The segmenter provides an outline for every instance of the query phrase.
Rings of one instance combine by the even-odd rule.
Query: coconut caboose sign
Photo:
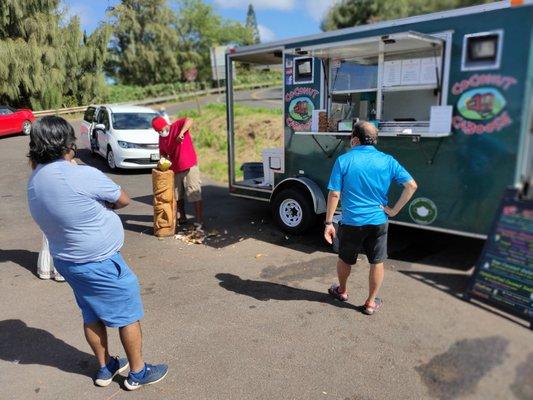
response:
[[[275,219],[285,231],[301,232],[310,227],[325,210],[328,177],[336,158],[349,149],[349,136],[354,122],[363,119],[373,122],[380,130],[379,149],[393,155],[413,174],[420,187],[409,205],[390,222],[480,238],[487,236],[502,195],[507,187],[521,188],[531,177],[532,142],[531,137],[531,105],[533,66],[532,35],[533,3],[519,2],[501,2],[362,26],[283,41],[233,49],[226,55],[229,183],[230,194],[269,202]],[[262,162],[264,176],[244,180],[236,178],[237,160],[243,161],[236,152],[234,137],[235,121],[233,87],[233,70],[236,63],[276,65],[284,82],[277,101],[283,113],[282,138],[277,149],[265,149],[262,160],[243,160]],[[394,188],[393,198],[399,194],[399,188]]]

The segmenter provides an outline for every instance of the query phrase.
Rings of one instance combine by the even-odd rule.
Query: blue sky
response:
[[[226,18],[245,22],[248,4],[252,3],[255,9],[262,40],[264,42],[311,34],[320,32],[320,22],[326,11],[336,0],[204,0],[205,2],[213,5],[219,14]],[[69,9],[71,14],[79,15],[83,27],[90,33],[105,17],[105,8],[121,2],[117,0],[93,0],[89,2],[85,0],[62,0]]]

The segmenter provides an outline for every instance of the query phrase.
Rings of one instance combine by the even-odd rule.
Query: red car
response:
[[[0,105],[0,136],[18,133],[22,133],[26,135],[29,135],[32,123],[35,121],[35,117],[30,109],[17,109],[7,106]]]

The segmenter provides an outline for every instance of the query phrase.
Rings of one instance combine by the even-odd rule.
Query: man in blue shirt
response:
[[[144,314],[138,280],[119,253],[124,241],[124,231],[120,218],[112,210],[127,206],[130,200],[127,194],[117,185],[97,169],[87,166],[79,166],[69,162],[74,158],[76,148],[74,130],[68,122],[61,118],[52,116],[42,118],[34,124],[31,131],[29,156],[33,171],[28,184],[28,199],[31,215],[49,240],[50,251],[56,268],[72,288],[83,317],[85,336],[99,363],[100,367],[94,380],[97,386],[108,386],[115,375],[131,367],[125,386],[132,391],[146,384],[156,383],[165,377],[168,368],[165,364],[153,365],[144,363],[141,351],[142,343],[140,320]],[[111,357],[109,353],[106,327],[119,328],[120,337],[128,360]]]
[[[378,129],[369,122],[360,121],[354,125],[351,140],[352,150],[337,159],[332,171],[328,187],[329,190],[324,237],[331,244],[337,233],[333,225],[333,217],[340,199],[342,203],[342,217],[338,231],[339,247],[339,258],[337,264],[339,284],[330,286],[329,293],[339,300],[344,301],[348,299],[346,284],[351,271],[351,266],[356,264],[358,253],[362,248],[370,263],[369,282],[369,294],[364,306],[364,312],[370,315],[379,309],[383,303],[382,299],[376,297],[384,276],[384,262],[387,257],[387,243],[388,217],[395,217],[407,203],[417,189],[416,183],[407,171],[391,156],[379,151],[374,147],[377,143]],[[392,181],[404,186],[403,192],[393,208],[388,207],[387,192]]]

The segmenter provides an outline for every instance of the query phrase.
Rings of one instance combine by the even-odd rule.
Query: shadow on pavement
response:
[[[410,263],[418,263],[466,271],[473,267],[480,255],[484,244],[483,240],[470,238],[461,236],[396,225],[391,224],[389,228],[389,258]]]
[[[0,263],[8,262],[12,262],[24,268],[30,272],[34,275],[36,275],[38,255],[38,253],[26,250],[18,249],[0,249]]]
[[[149,235],[153,235],[153,215],[124,214],[120,214],[120,216],[124,229],[133,232]]]
[[[216,231],[219,236],[207,241],[206,245],[216,248],[226,247],[248,238],[311,254],[317,251],[330,251],[330,247],[324,242],[322,220],[319,216],[316,226],[304,235],[291,235],[280,230],[273,220],[268,203],[230,196],[227,187],[216,185],[207,185],[203,187],[204,210],[207,233]],[[389,254],[391,259],[411,263],[415,262],[467,271],[472,267],[481,252],[483,244],[483,240],[462,237],[453,235],[391,224],[389,228]],[[132,200],[152,206],[152,195],[134,197]],[[147,229],[147,226],[133,224],[125,228],[136,232]],[[150,213],[144,220],[140,215],[131,218],[144,222],[150,222],[152,217]],[[190,205],[186,205],[188,213],[192,212]]]
[[[285,233],[278,228],[271,217],[270,209],[267,203],[230,196],[227,187],[215,185],[204,185],[202,189],[202,193],[204,208],[205,233],[217,233],[204,244],[213,248],[223,248],[249,238],[303,252],[309,254],[319,251],[328,251],[328,248],[322,238],[322,226],[319,224],[306,234],[298,236]],[[136,232],[146,230],[148,226],[132,223],[126,221],[124,228]],[[133,201],[152,206],[152,195],[133,197]],[[121,218],[130,218],[135,221],[147,222],[152,221],[152,213],[145,218],[141,216],[121,215]],[[190,204],[186,204],[186,211],[190,217],[193,211]],[[150,234],[154,230],[152,229],[144,233]]]
[[[470,277],[470,274],[454,273],[421,272],[421,271],[398,271],[401,273],[420,282],[450,294],[461,299],[467,288]]]
[[[222,288],[235,293],[248,296],[260,301],[275,300],[289,301],[294,300],[315,302],[328,304],[342,308],[347,308],[362,312],[363,306],[356,306],[346,302],[341,302],[331,298],[328,294],[304,289],[295,288],[288,286],[271,282],[242,279],[238,276],[226,273],[219,273],[214,276],[220,281],[219,284]]]
[[[11,363],[24,365],[35,364],[57,368],[65,372],[78,374],[86,376],[92,376],[92,372],[96,370],[97,365],[94,356],[88,353],[83,352],[59,339],[50,333],[42,329],[27,326],[23,321],[14,319],[0,321],[0,359]]]

